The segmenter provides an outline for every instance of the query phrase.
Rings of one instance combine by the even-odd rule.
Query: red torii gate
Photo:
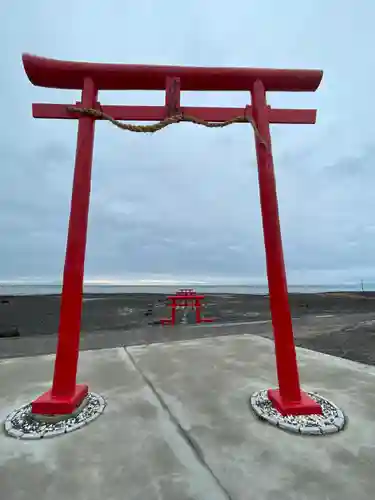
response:
[[[176,309],[179,307],[184,307],[182,308],[190,307],[195,310],[195,318],[196,324],[205,323],[211,323],[215,320],[212,318],[203,318],[201,314],[201,309],[203,300],[205,299],[205,295],[201,294],[197,294],[195,290],[191,289],[182,289],[177,291],[174,295],[168,295],[166,300],[170,301],[167,305],[171,307],[171,318],[163,318],[160,320],[160,324],[165,325],[176,325]]]
[[[86,239],[90,192],[95,120],[102,118],[100,111],[116,120],[158,121],[178,115],[193,116],[200,120],[221,123],[243,115],[243,122],[251,122],[254,129],[268,280],[279,389],[269,389],[268,395],[275,408],[283,414],[305,414],[322,413],[321,407],[301,390],[294,341],[283,254],[269,124],[315,124],[317,110],[273,109],[267,105],[266,91],[316,91],[324,74],[318,70],[278,70],[272,69],[184,67],[86,63],[54,60],[23,54],[23,65],[29,80],[36,86],[53,88],[82,90],[81,101],[72,106],[67,104],[33,104],[33,117],[38,118],[61,119],[78,119],[78,135],[62,294],[57,350],[52,388],[32,402],[32,412],[36,414],[71,414],[88,394],[88,385],[76,385],[79,348]],[[234,108],[180,107],[180,91],[249,91],[253,104],[242,109]],[[165,106],[102,106],[98,100],[98,90],[166,90]],[[96,110],[97,114],[88,114],[81,108]]]

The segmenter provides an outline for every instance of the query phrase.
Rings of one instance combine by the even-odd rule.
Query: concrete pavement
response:
[[[368,500],[374,498],[375,442],[375,368],[301,349],[298,350],[302,384],[305,389],[318,392],[340,406],[350,418],[346,430],[332,436],[306,437],[289,434],[257,420],[250,411],[248,401],[254,391],[276,385],[273,343],[267,339],[249,335],[210,338],[142,346],[80,352],[79,382],[89,382],[91,390],[105,397],[108,405],[103,415],[83,429],[64,436],[36,441],[21,441],[0,434],[0,475],[1,497],[8,500],[38,499],[42,500],[74,498],[80,499],[173,500],[225,499],[332,500]],[[53,355],[0,360],[0,416],[2,420],[14,409],[31,400],[49,387],[52,375]]]

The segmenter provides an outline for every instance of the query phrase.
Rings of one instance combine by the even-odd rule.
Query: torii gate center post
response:
[[[22,58],[25,71],[30,81],[36,86],[61,89],[78,89],[82,91],[81,101],[72,106],[99,110],[118,120],[141,121],[159,121],[172,116],[184,114],[212,122],[222,122],[241,116],[254,126],[260,197],[270,301],[276,356],[276,364],[279,389],[269,389],[268,395],[275,409],[284,415],[322,414],[321,408],[300,386],[282,245],[273,161],[271,147],[270,124],[314,124],[316,120],[316,109],[273,109],[267,105],[266,91],[316,91],[324,74],[319,70],[294,70],[272,69],[159,66],[89,63],[53,60],[24,54]],[[76,383],[80,336],[84,270],[95,124],[97,117],[85,115],[68,109],[72,104],[55,104],[33,103],[34,118],[78,120],[78,133],[63,283],[57,348],[52,388],[32,402],[33,414],[72,414],[88,394],[88,386]],[[248,91],[252,103],[241,108],[211,107],[180,107],[180,91]],[[130,90],[165,91],[165,106],[139,106],[101,105],[98,100],[98,90]]]

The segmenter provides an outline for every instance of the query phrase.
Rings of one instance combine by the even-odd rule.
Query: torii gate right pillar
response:
[[[258,132],[255,137],[262,220],[264,236],[269,293],[273,329],[276,355],[276,365],[279,385],[279,389],[268,389],[268,396],[274,406],[282,415],[293,414],[321,414],[322,410],[319,404],[300,389],[300,384],[289,301],[278,208],[276,184],[271,146],[271,139],[265,87],[261,80],[256,80],[251,91],[253,116]]]

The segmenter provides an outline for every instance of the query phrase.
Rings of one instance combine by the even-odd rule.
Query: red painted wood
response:
[[[270,124],[315,124],[316,122],[317,111],[313,109],[274,109],[270,108],[268,118]]]
[[[181,79],[181,90],[200,91],[204,90],[217,91],[243,91],[250,90],[257,79],[262,80],[266,90],[275,91],[316,91],[321,81],[324,72],[317,70],[267,69],[259,68],[228,68],[139,65],[113,64],[65,61],[43,58],[28,54],[23,54],[22,58],[25,71],[31,83],[37,86],[65,89],[81,89],[85,77],[89,75],[93,80],[99,90],[165,90],[166,77],[171,76]]]
[[[278,409],[284,413],[283,404],[290,408],[292,402],[308,401],[309,405],[305,406],[306,414],[315,412],[317,404],[301,393],[292,322],[289,300],[280,226],[276,185],[271,145],[271,137],[267,110],[266,93],[263,83],[258,80],[254,85],[252,92],[253,114],[260,136],[266,141],[267,145],[264,145],[255,133],[255,137],[260,197],[265,247],[271,313],[275,345],[276,361],[279,389],[276,393],[271,390],[268,395],[274,399]],[[301,412],[300,405],[296,405],[295,409]]]
[[[285,398],[281,396],[280,390],[276,389],[268,389],[268,396],[273,405],[273,407],[283,415],[291,415],[298,416],[296,415],[323,414],[321,406],[306,393],[303,391],[301,391],[301,398],[297,401],[292,401]]]
[[[61,413],[61,409],[73,404],[80,404],[79,398],[87,392],[87,386],[81,386],[78,391],[76,384],[76,378],[79,349],[85,255],[90,193],[95,121],[90,117],[81,117],[79,121],[76,156],[68,233],[61,302],[59,332],[52,390],[43,395],[34,402],[33,411],[46,414]],[[97,94],[97,90],[92,79],[86,78],[83,83],[82,102],[85,107],[91,107],[95,105]]]
[[[202,323],[201,322],[201,302],[199,298],[195,301],[195,316],[196,324]]]
[[[96,105],[96,109],[100,110],[117,120],[140,121],[160,121],[167,117],[165,106],[144,106]],[[181,107],[181,112],[187,115],[196,117],[207,121],[216,122],[221,122],[230,120],[241,115],[245,115],[246,109],[236,108],[194,107]],[[270,123],[297,124],[314,124],[316,121],[316,110],[310,109],[271,109],[268,110]],[[32,106],[33,118],[56,119],[77,119],[81,116],[77,113],[68,111],[69,104],[60,104],[34,103]],[[252,111],[252,106],[247,106],[251,115]],[[74,107],[80,107],[79,104]]]
[[[167,90],[166,106],[103,106],[102,110],[115,119],[138,121],[159,121],[179,109],[180,90],[251,90],[253,104],[242,109],[232,108],[208,108],[182,107],[181,112],[209,121],[222,122],[241,115],[253,117],[261,137],[266,141],[268,147],[255,135],[262,215],[273,327],[274,331],[279,390],[269,390],[268,394],[275,407],[282,413],[319,413],[322,409],[300,389],[288,296],[277,201],[276,186],[271,149],[270,123],[316,123],[316,110],[296,110],[270,109],[266,102],[266,90],[295,91],[315,91],[322,78],[322,72],[314,70],[284,70],[233,68],[192,68],[134,65],[120,65],[66,62],[23,55],[24,69],[31,82],[40,86],[71,89],[82,89],[82,107],[101,109],[96,97],[98,89],[114,90],[131,89],[156,90]],[[88,391],[87,385],[76,385],[76,380],[82,301],[82,293],[90,190],[95,118],[67,111],[67,105],[33,104],[33,115],[38,118],[79,119],[76,159],[63,286],[58,345],[52,389],[33,402],[33,411],[46,414],[71,413]],[[174,325],[176,302],[180,300],[177,295],[169,297],[172,301],[172,318],[167,322]],[[200,312],[200,295],[196,295],[197,322],[201,321]],[[180,299],[186,303],[186,295],[181,295]]]
[[[85,257],[91,182],[91,176],[94,140],[95,122],[91,117],[81,117],[79,121],[71,206],[67,243],[66,257],[64,270],[59,331],[59,339],[52,392],[56,395],[60,392],[60,387],[63,387],[63,393],[72,391],[75,384],[75,374],[77,366],[80,330]],[[85,107],[94,107],[97,97],[97,90],[91,78],[85,78],[82,94],[82,102]]]
[[[201,309],[202,305],[201,301],[205,299],[205,295],[201,294],[197,294],[194,292],[184,292],[181,290],[174,295],[170,295],[166,298],[172,302],[167,304],[171,309],[171,318],[164,318],[161,320],[161,324],[167,324],[176,325],[176,307],[179,305],[186,307],[188,306],[188,302],[192,304],[192,306],[195,310],[196,322],[197,324],[203,322],[214,322],[213,318],[202,318],[201,313]]]
[[[176,309],[177,305],[175,301],[173,301],[171,307],[171,324],[174,325],[175,325],[176,321]]]
[[[296,401],[300,400],[300,391],[299,380],[293,336],[292,322],[289,304],[281,235],[273,160],[272,156],[270,130],[267,115],[267,109],[265,89],[261,81],[257,81],[254,85],[252,92],[253,113],[256,124],[260,134],[267,143],[267,148],[260,142],[259,138],[255,135],[261,210],[263,226],[271,311],[274,334],[278,377],[281,394],[289,400]]]
[[[167,77],[166,80],[166,89],[165,110],[166,116],[170,117],[180,113],[180,93],[181,83],[179,78]]]
[[[74,391],[71,395],[65,395],[61,397],[55,397],[52,393],[52,388],[32,402],[32,413],[36,414],[47,415],[49,414],[62,415],[70,414],[74,412],[88,394],[88,386],[85,384],[79,384],[75,386]]]

